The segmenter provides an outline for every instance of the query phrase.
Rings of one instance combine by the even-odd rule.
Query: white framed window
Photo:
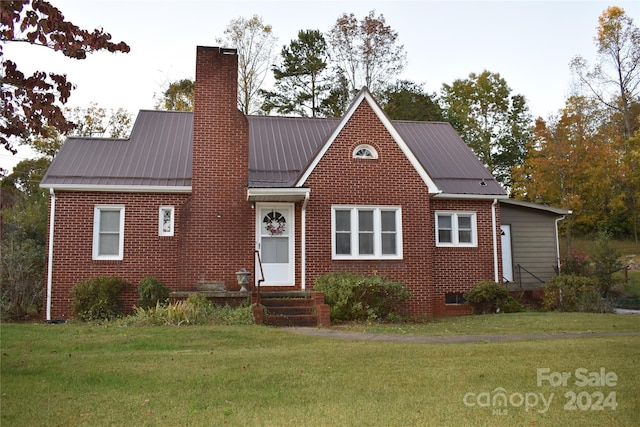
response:
[[[374,147],[368,144],[362,144],[357,146],[354,150],[352,154],[353,158],[366,159],[378,159],[378,154]]]
[[[353,206],[332,206],[332,259],[402,259],[402,240],[401,207]]]
[[[94,208],[93,250],[93,260],[123,260],[124,233],[125,209],[123,205],[96,205]]]
[[[477,247],[477,242],[476,214],[472,212],[441,211],[436,213],[436,246],[456,246]]]
[[[160,206],[159,211],[159,225],[158,232],[159,236],[174,236],[174,206]]]

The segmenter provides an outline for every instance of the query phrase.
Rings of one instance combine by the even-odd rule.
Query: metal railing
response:
[[[517,264],[518,272],[518,283],[521,289],[522,287],[522,271],[524,271],[539,282],[543,284],[546,282],[542,279],[538,277],[533,273],[528,270],[524,267],[519,264]]]
[[[256,304],[259,305],[261,304],[261,284],[264,280],[264,273],[261,259],[259,250],[255,250],[255,257],[254,261],[257,265],[254,266],[254,271],[257,272],[259,267],[260,276],[256,283]]]

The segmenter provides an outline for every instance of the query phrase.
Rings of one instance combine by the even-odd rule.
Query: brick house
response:
[[[467,306],[461,304],[461,294],[483,279],[501,281],[500,200],[506,198],[504,191],[448,123],[391,121],[366,88],[359,93],[341,119],[244,116],[237,108],[237,56],[234,50],[209,47],[197,47],[195,112],[140,111],[129,139],[68,138],[40,184],[51,193],[47,301],[47,319],[72,316],[70,291],[77,281],[108,274],[122,277],[131,284],[122,297],[129,308],[137,301],[136,285],[143,277],[154,276],[175,291],[193,290],[200,281],[222,282],[230,292],[238,289],[235,272],[244,267],[258,280],[255,250],[260,254],[264,270],[263,291],[312,290],[316,276],[335,271],[374,273],[406,284],[413,293],[407,307],[411,315],[439,316],[470,313]]]

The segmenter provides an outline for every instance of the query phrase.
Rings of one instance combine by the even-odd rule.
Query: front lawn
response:
[[[360,332],[427,335],[471,335],[494,334],[514,334],[561,333],[579,333],[613,331],[640,331],[640,316],[611,314],[589,313],[533,312],[472,316],[462,316],[433,319],[420,323],[405,323],[353,322],[334,325],[336,329]]]
[[[537,340],[503,343],[441,344],[353,341],[298,335],[280,329],[257,326],[127,327],[78,324],[2,324],[1,329],[1,425],[94,426],[108,425],[191,426],[229,425],[246,426],[392,426],[531,425],[540,426],[575,425],[636,425],[640,410],[640,383],[636,361],[640,359],[640,336]],[[630,316],[600,315],[601,323],[584,314],[585,332],[600,324],[601,330],[630,330]],[[469,322],[545,322],[544,315],[522,315],[469,317]],[[550,316],[545,331],[556,332],[566,328],[561,317]],[[551,381],[564,372],[570,373],[565,384],[552,386]],[[581,377],[594,378],[592,385],[582,383]],[[483,326],[470,326],[467,330],[480,331]],[[570,329],[578,329],[579,318]],[[538,369],[543,378],[538,385]]]

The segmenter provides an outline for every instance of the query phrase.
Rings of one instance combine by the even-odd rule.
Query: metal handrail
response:
[[[256,304],[259,305],[261,304],[261,283],[265,280],[264,277],[264,272],[259,250],[255,250],[255,254],[256,256],[255,260],[257,260],[257,266],[254,266],[254,271],[258,269],[259,266],[260,276],[261,277],[257,280],[256,293]]]
[[[542,279],[541,279],[531,272],[524,267],[519,264],[517,264],[518,270],[518,279],[520,288],[522,288],[522,270],[523,270],[538,281],[543,284],[546,282]]]

